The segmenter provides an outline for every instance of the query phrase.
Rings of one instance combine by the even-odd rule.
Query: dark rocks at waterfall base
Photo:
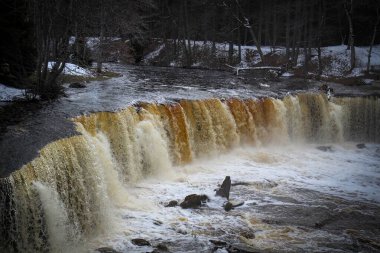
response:
[[[151,245],[147,240],[140,238],[136,238],[131,240],[132,244],[139,246],[151,246]]]
[[[243,201],[244,202],[239,202],[241,203],[234,204],[230,202],[225,203],[224,207],[223,205],[225,211],[229,211],[237,207],[244,205],[245,202]]]
[[[120,253],[120,252],[115,250],[115,249],[108,247],[101,247],[103,248],[99,248],[95,250],[96,252],[103,253]]]
[[[153,224],[159,226],[160,226],[164,223],[161,221],[157,220],[153,220]]]
[[[252,253],[257,252],[247,246],[243,245],[236,245],[228,244],[227,242],[218,240],[212,240],[212,239],[208,241],[211,242],[214,246],[214,247],[211,252],[215,252],[219,250],[219,249],[223,249],[228,252],[231,253]],[[250,239],[252,239],[251,237]]]
[[[186,196],[184,200],[180,205],[181,207],[185,209],[190,208],[198,208],[202,206],[202,204],[203,204],[209,200],[208,196],[204,195],[191,194],[191,195]]]
[[[167,205],[164,206],[167,207],[176,207],[178,205],[178,201],[174,200],[170,201]]]
[[[158,252],[164,252],[168,251],[168,247],[164,244],[162,243],[160,243],[155,246],[156,247],[155,251]]]
[[[332,152],[333,151],[332,146],[319,146],[315,148],[318,148],[316,149],[326,152]]]
[[[69,86],[69,88],[76,88],[80,89],[88,87],[85,85],[85,84],[77,82],[73,82],[75,83],[71,83]]]
[[[230,176],[226,176],[221,186],[216,192],[216,196],[224,197],[228,199],[227,200],[229,199],[230,190],[231,186],[231,181]]]
[[[224,210],[228,212],[229,211],[233,209],[233,204],[231,202],[227,202],[224,206]]]
[[[227,246],[227,242],[222,241],[218,240],[214,240],[210,239],[209,242],[210,242],[216,246],[217,247],[225,247]]]
[[[259,251],[256,251],[248,247],[249,246],[242,245],[238,244],[240,245],[231,245],[227,248],[226,249],[228,253],[256,253]]]
[[[359,143],[361,144],[357,144],[356,146],[358,149],[362,149],[366,148],[366,145],[363,143]]]

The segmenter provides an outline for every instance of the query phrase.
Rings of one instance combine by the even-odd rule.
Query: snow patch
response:
[[[165,44],[161,44],[156,50],[150,53],[145,57],[144,62],[147,63],[153,59],[159,56],[160,52],[165,48]]]
[[[71,63],[67,63],[66,62],[65,67],[62,73],[67,75],[80,76],[88,77],[92,77],[94,76],[93,72],[87,69],[81,67],[77,65]],[[50,71],[55,63],[55,62],[49,62],[48,64],[48,68]]]
[[[4,102],[11,101],[15,100],[15,99],[23,97],[25,92],[23,89],[19,89],[11,87],[9,87],[5,85],[0,83],[0,101]]]

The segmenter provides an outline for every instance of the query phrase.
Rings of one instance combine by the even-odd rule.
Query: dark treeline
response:
[[[162,0],[156,1],[157,9],[155,13],[156,21],[151,23],[150,28],[156,37],[179,38],[184,37],[199,40],[234,41],[234,43],[253,44],[254,42],[247,25],[252,26],[258,41],[261,45],[274,46],[284,46],[288,43],[295,43],[302,44],[311,42],[315,47],[319,31],[322,45],[327,45],[347,43],[349,36],[349,25],[345,10],[353,8],[352,17],[356,46],[369,45],[372,36],[373,26],[376,22],[380,1],[376,0],[311,0],[227,0],[223,1],[217,0],[199,0],[183,1]]]
[[[305,52],[305,60],[310,57],[315,47],[320,55],[320,47],[345,43],[354,55],[355,46],[372,45],[380,40],[376,28],[379,24],[380,16],[380,0],[316,0],[312,1],[302,0],[187,0],[180,1],[168,0],[43,0],[2,0],[0,11],[0,31],[2,39],[0,42],[1,82],[28,83],[32,82],[34,93],[48,97],[57,94],[60,87],[56,80],[67,62],[75,60],[82,65],[88,63],[85,42],[85,37],[95,37],[99,39],[96,58],[97,68],[101,73],[103,58],[103,47],[111,37],[119,37],[129,41],[137,60],[141,59],[144,48],[151,38],[169,39],[182,48],[190,62],[192,54],[191,40],[218,42],[226,42],[239,45],[255,45],[262,61],[266,62],[260,47],[264,45],[273,47],[285,46],[289,61],[294,63],[300,51]],[[355,57],[352,57],[351,67],[355,67]],[[49,72],[48,62],[55,62]],[[71,41],[72,36],[76,38],[75,43]]]

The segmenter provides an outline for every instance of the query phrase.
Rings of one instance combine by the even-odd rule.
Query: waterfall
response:
[[[6,178],[0,179],[0,252],[66,252],[84,245],[88,239],[99,234],[108,232],[118,225],[115,210],[119,207],[129,206],[130,201],[126,187],[148,176],[170,176],[175,174],[174,166],[185,164],[197,159],[224,153],[241,145],[261,146],[273,144],[277,145],[291,142],[304,143],[325,143],[349,141],[380,142],[380,100],[375,98],[335,98],[330,102],[323,94],[301,94],[280,99],[269,98],[255,99],[227,99],[185,100],[169,104],[159,104],[141,103],[116,112],[100,112],[77,117],[72,119],[77,128],[79,135],[56,141],[45,146],[40,152],[39,156]]]

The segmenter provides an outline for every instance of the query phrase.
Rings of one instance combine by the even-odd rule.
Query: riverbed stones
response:
[[[140,238],[136,238],[131,240],[132,244],[139,246],[151,246],[151,245],[147,240]]]
[[[192,194],[187,196],[186,196],[184,200],[180,205],[181,207],[185,209],[192,208],[199,208],[203,204],[209,200],[208,196],[203,194],[202,195]]]

